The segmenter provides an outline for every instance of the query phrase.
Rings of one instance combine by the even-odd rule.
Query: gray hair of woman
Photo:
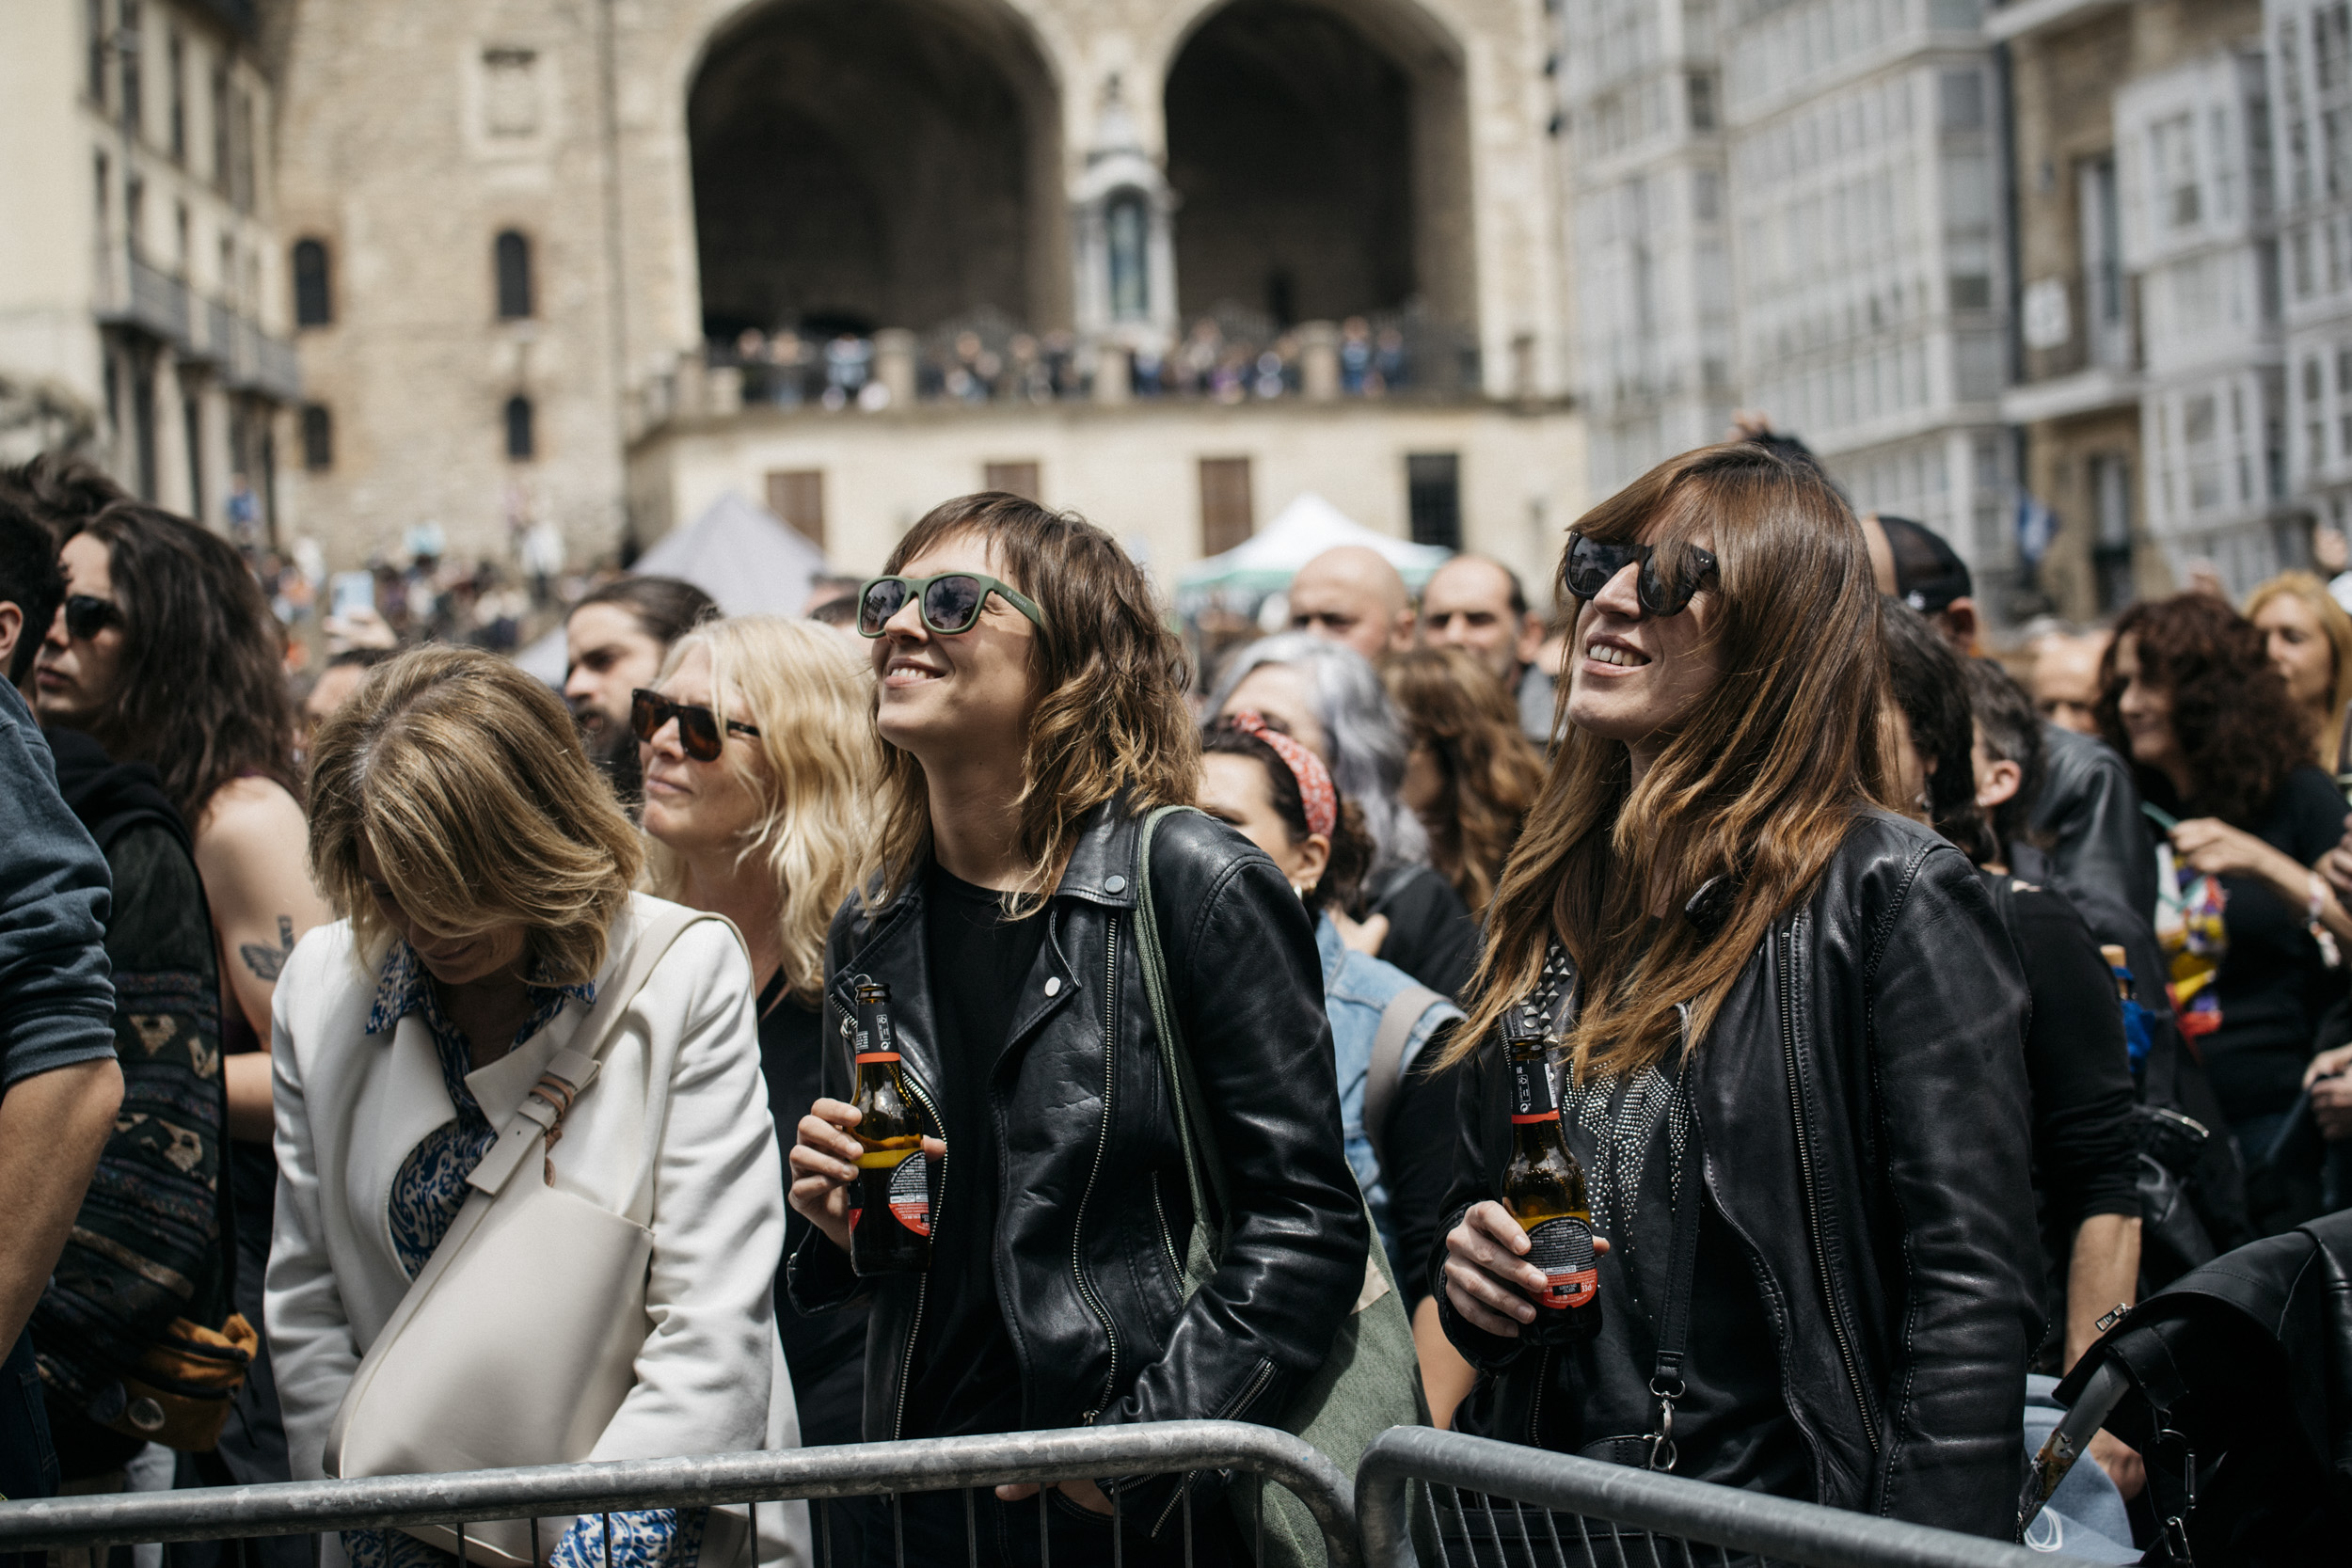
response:
[[[1309,686],[1329,755],[1325,758],[1340,796],[1359,806],[1374,844],[1372,876],[1428,862],[1428,843],[1422,822],[1398,800],[1408,747],[1400,721],[1374,667],[1352,649],[1310,632],[1288,632],[1263,639],[1239,650],[1227,662],[1208,709],[1212,715],[1221,712],[1233,690],[1253,670],[1272,664],[1297,671]]]

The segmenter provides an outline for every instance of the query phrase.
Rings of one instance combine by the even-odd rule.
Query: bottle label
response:
[[[859,1052],[855,1056],[856,1066],[898,1063],[901,1059],[901,1054],[894,1051],[873,1051],[871,1052]]]
[[[1539,1055],[1532,1058],[1515,1059],[1510,1064],[1513,1075],[1514,1105],[1511,1119],[1514,1125],[1560,1120],[1547,1066]]]
[[[889,1183],[888,1203],[893,1215],[908,1229],[927,1239],[930,1237],[928,1161],[918,1154],[911,1155],[900,1163],[893,1173]]]
[[[1541,1222],[1528,1233],[1531,1247],[1526,1259],[1547,1275],[1547,1287],[1535,1296],[1536,1306],[1554,1309],[1580,1308],[1592,1301],[1597,1293],[1597,1275],[1591,1227],[1584,1222],[1567,1216]]]

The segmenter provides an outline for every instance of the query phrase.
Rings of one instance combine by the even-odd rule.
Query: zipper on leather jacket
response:
[[[1807,1230],[1834,1336],[1866,1435],[1874,1455],[1881,1451],[1881,1438],[1871,1414],[1856,1354],[1844,1323],[1826,1255],[1815,1163],[1802,1091],[1793,1017],[1793,925],[1775,935],[1782,1040],[1788,1079],[1790,1104],[1807,1218]]]
[[[1184,1289],[1184,1273],[1174,1244],[1172,1231],[1168,1224],[1159,1188],[1157,1172],[1153,1172],[1148,1179],[1157,1230],[1175,1282],[1181,1294]]]
[[[1094,1159],[1073,1219],[1071,1267],[1073,1280],[1082,1299],[1102,1325],[1109,1342],[1109,1367],[1102,1395],[1093,1408],[1081,1415],[1081,1424],[1091,1425],[1108,1403],[1117,1386],[1119,1349],[1115,1324],[1086,1277],[1080,1258],[1086,1208],[1101,1170],[1111,1130],[1116,1065],[1118,916],[1112,915],[1106,921],[1105,989],[1104,1006],[1104,1084],[1101,1118]]]
[[[904,1345],[891,1432],[893,1440],[902,1436],[905,1413],[914,1354],[927,1297],[930,1275],[928,1270],[918,1278],[917,1296]],[[902,1067],[901,1080],[921,1104],[934,1130],[944,1135],[944,1126],[935,1105],[924,1088],[917,1075]],[[935,1236],[940,1224],[946,1189],[946,1165],[952,1150],[941,1160],[938,1175],[938,1199],[930,1206],[930,1226]]]
[[[1277,1369],[1270,1359],[1260,1357],[1250,1377],[1237,1394],[1213,1414],[1211,1419],[1238,1419],[1263,1391],[1274,1376]],[[1162,1513],[1150,1528],[1149,1534],[1155,1538],[1188,1494],[1194,1479],[1203,1472],[1196,1468],[1184,1476]]]

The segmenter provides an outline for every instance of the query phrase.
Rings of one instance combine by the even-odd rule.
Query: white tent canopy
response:
[[[1390,561],[1416,592],[1452,551],[1441,546],[1419,545],[1387,535],[1354,521],[1319,494],[1307,491],[1292,501],[1263,530],[1234,548],[1198,562],[1179,574],[1179,591],[1189,599],[1222,590],[1263,594],[1283,590],[1299,568],[1325,550],[1353,544],[1374,549]]]
[[[724,614],[765,613],[797,617],[810,594],[811,579],[826,571],[823,555],[811,541],[737,492],[729,490],[689,525],[663,537],[633,564],[635,574],[680,578],[711,594]],[[516,662],[526,671],[551,685],[561,684],[565,674],[565,638],[560,626],[519,654]]]

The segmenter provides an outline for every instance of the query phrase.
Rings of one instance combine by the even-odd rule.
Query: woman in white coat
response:
[[[492,1214],[539,1180],[648,1233],[643,1343],[603,1356],[606,1382],[627,1389],[580,1459],[645,1458],[797,1446],[797,1424],[770,1295],[785,1233],[779,1158],[761,1085],[750,965],[729,926],[707,918],[676,930],[682,911],[630,892],[641,844],[579,746],[561,703],[509,663],[471,650],[425,647],[379,668],[320,733],[314,745],[310,846],[314,873],[343,918],[307,936],[286,966],[275,1001],[274,1060],[278,1194],[265,1312],[295,1476],[316,1478],[385,1426],[367,1357],[430,1262],[453,1282],[465,1247],[505,1245]],[[804,1507],[762,1505],[755,1554],[743,1508],[661,1510],[611,1516],[612,1568],[736,1568],[807,1560]],[[431,1367],[500,1360],[503,1346],[539,1346],[587,1283],[565,1275],[568,1254],[539,1273],[544,1293],[517,1291],[458,1325],[413,1307],[415,1324],[447,1340],[416,1345],[401,1325],[385,1347]],[[598,1368],[551,1369],[535,1399],[483,1395],[416,1412],[422,1379],[402,1379],[400,1419],[473,1464],[516,1464],[546,1455],[495,1452],[513,1413],[576,1396]],[[375,1529],[342,1535],[354,1568],[444,1568],[453,1557],[416,1535]],[[549,1530],[536,1548],[556,1568],[604,1568],[608,1536],[600,1514]],[[632,996],[623,974],[649,929],[670,943]],[[501,1165],[516,1172],[498,1196],[468,1210],[469,1178]],[[370,1393],[338,1422],[357,1373]],[[498,1147],[503,1138],[530,1143],[522,1164]]]

